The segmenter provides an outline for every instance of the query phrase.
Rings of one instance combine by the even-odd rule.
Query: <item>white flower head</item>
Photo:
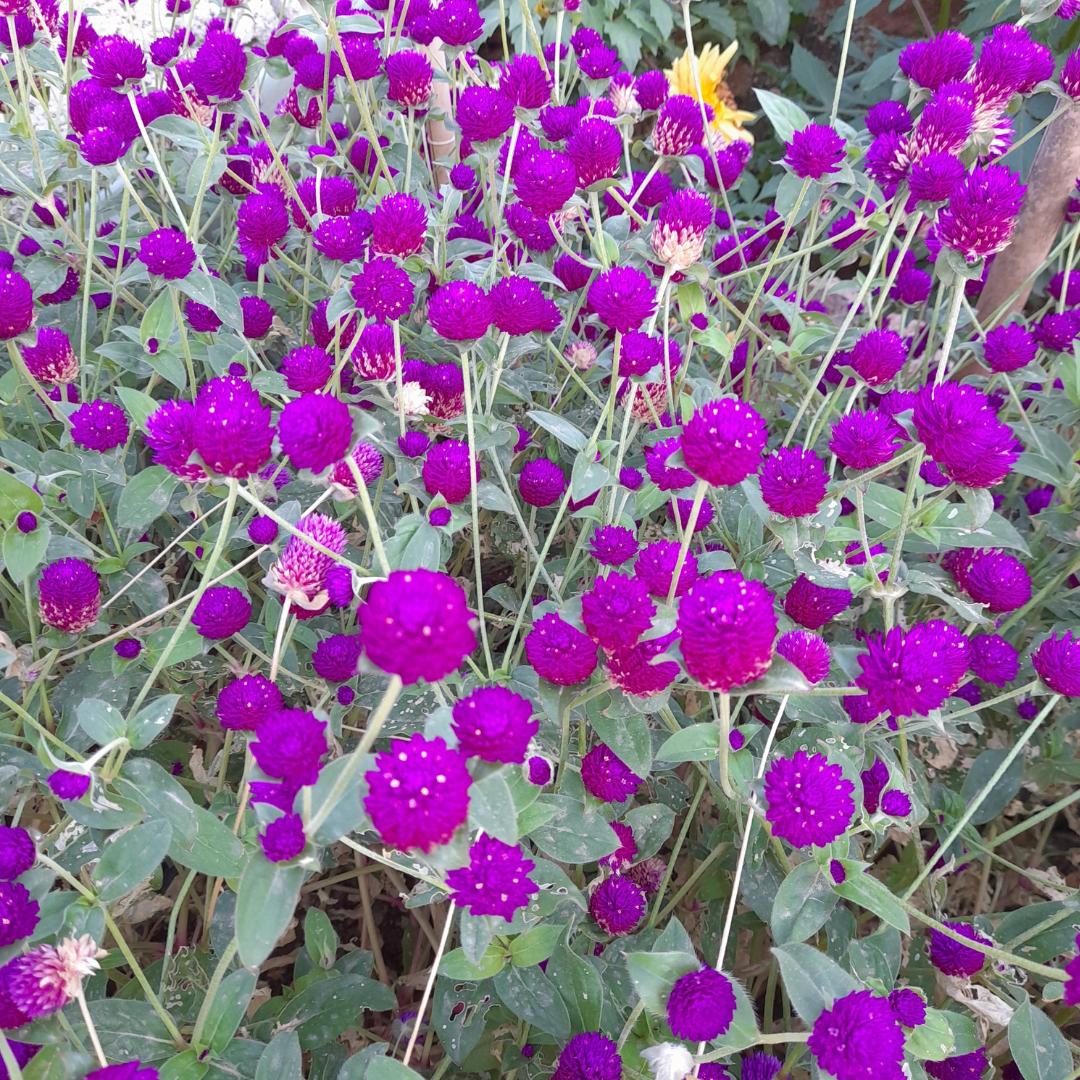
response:
[[[419,382],[410,381],[404,383],[395,400],[395,405],[407,416],[423,415],[427,413],[429,405],[429,395]]]
[[[662,1043],[642,1051],[642,1057],[649,1066],[656,1080],[683,1080],[693,1073],[695,1064],[693,1056],[685,1047],[674,1043]]]

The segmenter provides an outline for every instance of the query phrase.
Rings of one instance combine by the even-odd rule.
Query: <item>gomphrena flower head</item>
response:
[[[326,590],[327,576],[335,561],[331,553],[340,555],[346,547],[346,534],[344,528],[332,518],[318,512],[313,512],[299,519],[296,524],[297,535],[293,534],[263,580],[270,589],[290,599],[293,604],[305,610],[312,611],[321,609],[328,600]]]
[[[473,484],[479,473],[479,464],[470,452],[467,441],[454,439],[446,439],[432,446],[426,455],[422,469],[422,477],[426,492],[431,496],[441,495],[448,503],[455,504],[463,502],[469,497]]]
[[[902,368],[907,358],[907,346],[899,334],[889,330],[874,330],[866,332],[858,339],[848,355],[847,362],[869,385],[877,387],[888,383]]]
[[[60,768],[50,773],[47,778],[47,784],[54,797],[64,801],[68,801],[81,799],[89,789],[91,784],[91,777],[86,773]]]
[[[171,228],[162,228],[153,231],[142,238],[140,242],[137,257],[146,267],[149,274],[172,280],[183,278],[189,274],[195,265],[196,255],[194,247],[182,231]]]
[[[70,416],[72,441],[80,448],[101,453],[125,444],[129,433],[129,426],[123,408],[113,403],[98,399],[82,403]]]
[[[904,1035],[886,997],[880,997],[867,990],[859,990],[839,998],[815,1020],[808,1045],[820,1069],[839,1080],[901,1080],[906,1075],[903,1068],[904,1050]]]
[[[45,625],[72,634],[79,633],[96,623],[100,607],[100,578],[88,562],[74,557],[69,557],[47,563],[38,581],[39,615]]]
[[[829,447],[841,463],[852,469],[868,469],[885,463],[893,457],[896,443],[903,435],[902,431],[888,414],[878,408],[862,412],[854,410],[833,423]]]
[[[416,849],[426,852],[448,841],[467,817],[471,779],[462,754],[448,747],[442,737],[429,740],[416,732],[407,740],[395,742],[390,750],[375,755],[375,769],[364,775],[369,789],[363,803],[383,843],[403,850]]]
[[[345,215],[326,218],[318,224],[314,231],[312,241],[314,249],[330,261],[341,262],[350,262],[361,258],[365,251],[368,239],[371,234],[371,216],[364,210]]]
[[[913,808],[910,797],[906,793],[894,789],[885,793],[881,800],[881,809],[884,814],[895,817],[905,817],[911,814]]]
[[[937,235],[942,244],[960,253],[967,261],[972,262],[1003,250],[1011,241],[1026,189],[1018,176],[1001,164],[984,167],[977,167],[958,184],[947,205],[938,215],[936,225]]]
[[[622,150],[622,140],[617,126],[602,117],[594,116],[580,121],[567,140],[565,149],[575,168],[579,187],[586,188],[595,183],[616,176],[620,166]]]
[[[785,597],[784,606],[785,613],[795,622],[807,629],[814,630],[819,629],[850,605],[851,593],[845,588],[836,588],[819,585],[804,575],[800,575],[792,585]]]
[[[371,246],[375,253],[405,258],[422,250],[427,228],[427,215],[422,203],[416,197],[402,193],[396,193],[384,197],[376,208],[372,216]]]
[[[1010,471],[1020,452],[1020,445],[1010,429],[999,420],[989,398],[971,385],[946,382],[938,385],[923,387],[916,400],[912,418],[918,436],[942,472],[956,483],[975,488],[989,488],[1000,482]]]
[[[11,881],[0,881],[0,948],[5,948],[29,936],[37,926],[40,915],[39,905],[22,883]]]
[[[482,287],[470,281],[459,280],[446,283],[437,290],[429,302],[428,315],[431,326],[439,336],[447,340],[461,342],[474,340],[483,336],[490,326],[494,315],[490,299]]]
[[[1032,654],[1032,662],[1036,671],[1044,683],[1054,692],[1071,698],[1080,697],[1080,637],[1070,631],[1060,635],[1052,635],[1046,638]]]
[[[476,646],[475,620],[468,608],[464,592],[454,579],[443,573],[420,569],[392,572],[385,580],[374,583],[358,613],[359,625],[368,659],[382,671],[399,676],[407,686],[423,679],[432,684],[456,670]]]
[[[560,324],[562,316],[556,304],[545,296],[537,283],[526,278],[514,275],[499,278],[489,293],[493,323],[500,331],[515,336],[536,332],[550,333]]]
[[[318,676],[332,682],[345,682],[351,679],[357,674],[362,648],[360,634],[335,634],[320,641],[312,654],[312,666]]]
[[[257,266],[266,263],[270,258],[272,248],[285,238],[289,227],[289,212],[283,196],[277,188],[268,188],[247,196],[237,212],[236,223],[239,249],[247,259]]]
[[[957,628],[941,620],[915,624],[907,630],[895,627],[884,634],[869,635],[865,642],[867,651],[858,656],[861,670],[854,683],[868,693],[868,706],[877,714],[886,713],[896,716],[925,715],[940,707],[957,686],[968,668],[969,641]]]
[[[601,801],[609,803],[622,803],[634,795],[643,781],[604,743],[597,743],[583,758],[581,764],[581,775],[586,791]]]
[[[810,845],[825,847],[847,830],[854,814],[853,783],[844,777],[842,767],[831,763],[822,755],[799,750],[790,758],[778,757],[770,766],[766,774],[764,792],[768,807],[766,815],[775,835],[798,847]]]
[[[646,897],[642,888],[627,876],[616,874],[601,882],[589,896],[589,913],[600,928],[610,935],[619,936],[629,934],[638,926],[645,912]],[[580,1075],[592,1077],[605,1074],[583,1073]]]
[[[706,688],[726,692],[760,677],[769,668],[778,624],[772,596],[760,581],[746,579],[736,571],[721,571],[698,580],[679,603],[677,625],[681,638],[683,659],[689,674]]]
[[[954,154],[938,151],[931,151],[913,163],[908,179],[911,198],[917,202],[939,203],[947,200],[966,176],[966,167],[961,159]]]
[[[27,830],[22,828],[3,825],[0,829],[0,881],[10,881],[20,876],[33,866],[36,856],[35,844]]]
[[[776,644],[777,653],[796,667],[811,684],[817,684],[828,676],[831,664],[831,655],[829,647],[823,638],[816,634],[800,630],[786,633],[780,636]]]
[[[684,271],[702,258],[706,233],[712,223],[713,213],[711,203],[706,196],[688,189],[682,189],[666,199],[659,208],[651,236],[651,244],[653,252],[659,262],[674,271]]]
[[[526,659],[540,677],[557,685],[570,686],[585,682],[597,666],[597,646],[589,637],[555,614],[547,614],[536,620],[526,637],[524,644]]]
[[[146,58],[141,47],[135,42],[120,35],[107,35],[97,39],[90,47],[87,63],[89,73],[96,82],[112,90],[124,89],[129,84],[142,80],[146,74]]]
[[[39,945],[5,965],[3,985],[11,1004],[29,1020],[34,1020],[58,1011],[81,993],[83,980],[99,969],[98,959],[104,954],[88,934],[75,938],[64,938],[56,945]]]
[[[932,964],[944,974],[959,977],[970,977],[982,970],[986,962],[986,955],[981,951],[969,947],[940,931],[931,929],[929,933],[929,957]],[[965,939],[987,945],[991,945],[991,941],[970,924],[947,921],[944,925]]]
[[[623,1073],[621,1059],[616,1044],[599,1032],[585,1032],[572,1037],[560,1053],[557,1066],[551,1080],[621,1080]]]
[[[296,709],[283,709],[273,712],[260,723],[249,749],[259,767],[267,776],[283,782],[286,788],[293,790],[316,783],[327,748],[326,723],[308,711]]]
[[[499,68],[498,90],[510,99],[518,107],[526,109],[538,109],[549,103],[552,89],[552,78],[537,57],[527,54],[513,56]]]
[[[637,554],[639,545],[633,531],[623,526],[610,525],[601,527],[593,533],[590,543],[590,552],[594,558],[604,566],[620,566]]]
[[[926,1001],[921,994],[912,989],[904,987],[889,992],[889,1003],[898,1022],[905,1027],[910,1028],[921,1026],[926,1020]]]
[[[1068,57],[1062,67],[1059,77],[1059,84],[1063,93],[1074,101],[1080,101],[1080,50],[1076,50]]]
[[[526,504],[536,507],[544,507],[552,505],[561,499],[567,487],[567,479],[561,467],[545,457],[528,461],[524,464],[518,477],[518,488],[522,499]]]
[[[243,336],[250,340],[256,340],[265,337],[272,328],[275,312],[272,306],[263,298],[256,296],[245,296],[239,299],[243,317]]]
[[[1003,373],[1018,370],[1026,366],[1034,360],[1038,347],[1034,336],[1020,323],[1010,323],[994,328],[986,333],[983,344],[983,359],[992,372]]]
[[[487,761],[511,763],[523,763],[530,742],[539,727],[539,720],[532,720],[533,706],[527,699],[505,687],[490,686],[476,689],[453,705],[453,729],[457,737],[460,750],[467,756],[475,756]]]
[[[18,336],[28,330],[33,321],[33,291],[28,281],[21,275],[11,269],[1,269],[0,274],[0,339],[7,340]]]
[[[653,133],[653,146],[658,155],[676,157],[685,155],[694,147],[702,143],[704,135],[704,122],[701,104],[689,95],[671,95],[661,104]]]
[[[343,458],[351,446],[353,431],[352,416],[348,406],[338,398],[327,394],[305,393],[286,404],[279,418],[278,435],[283,453],[288,455],[294,467],[298,469],[307,468],[318,474]]]
[[[1031,579],[1026,567],[1020,560],[1000,550],[978,550],[973,552],[970,559],[964,561],[962,575],[957,580],[975,601],[986,604],[990,611],[997,613],[1009,612],[1021,607],[1030,599],[1032,591]]]
[[[828,479],[823,462],[812,450],[793,447],[781,447],[769,456],[761,467],[760,480],[762,498],[769,510],[786,517],[799,517],[815,514],[825,497]]]
[[[845,155],[845,140],[829,125],[813,123],[794,133],[786,145],[784,161],[796,176],[805,179],[818,180],[839,170]]]
[[[924,1065],[928,1076],[935,1080],[981,1080],[987,1073],[989,1062],[986,1049],[979,1046],[976,1050],[960,1055],[954,1055],[944,1059],[935,1061],[926,1061]],[[1003,1080],[1023,1080],[1018,1070],[1014,1075],[1009,1075],[1009,1067],[1007,1066],[1001,1073]]]
[[[679,664],[671,660],[655,661],[679,636],[673,631],[668,634],[644,640],[630,648],[622,648],[607,654],[607,675],[612,684],[631,696],[646,698],[654,696],[666,690],[680,674]]]
[[[1003,686],[1015,679],[1019,672],[1019,656],[1015,647],[1002,637],[995,634],[977,634],[970,639],[969,662],[969,669],[975,676],[995,686]]]
[[[225,639],[242,630],[250,620],[252,609],[251,601],[237,588],[229,586],[215,586],[206,590],[200,598],[190,621],[201,636],[213,640]]]
[[[259,837],[259,842],[268,861],[275,863],[289,862],[298,856],[307,844],[302,818],[299,814],[285,813],[268,824]]]
[[[347,457],[335,465],[330,474],[330,482],[335,489],[348,495],[358,494],[357,475],[365,486],[370,487],[382,473],[384,462],[382,452],[373,444],[362,439],[353,448]]]
[[[384,323],[372,322],[367,325],[359,335],[351,356],[353,367],[359,377],[380,382],[394,377],[397,360],[393,329]],[[367,285],[373,281],[377,284],[383,273],[381,269],[375,272],[376,278],[368,278],[368,269],[377,262],[386,263],[397,273],[398,268],[394,267],[389,260],[371,260],[361,273],[353,277],[353,295],[363,311],[366,301],[357,296],[357,287],[366,295]],[[410,283],[409,305],[412,303],[412,288]],[[364,284],[358,287],[357,280],[364,278]],[[368,309],[367,314],[371,317],[375,317]],[[381,299],[376,302],[382,304]]]
[[[365,262],[358,273],[352,277],[350,291],[352,297],[362,314],[368,318],[383,321],[401,320],[411,311],[414,301],[415,291],[411,280],[405,270],[395,264],[389,257],[375,257]],[[354,365],[358,361],[354,352]]]
[[[219,693],[216,702],[216,714],[222,729],[255,731],[267,716],[284,708],[284,700],[278,687],[263,675],[249,674],[240,677],[225,685]]]
[[[673,985],[667,1000],[666,1010],[669,1027],[678,1038],[694,1042],[707,1042],[722,1036],[729,1028],[736,1010],[736,1001],[732,984],[726,976],[711,967],[704,966],[697,970],[680,976]]]
[[[588,293],[588,306],[605,326],[614,331],[625,333],[638,330],[642,323],[653,314],[655,306],[655,287],[646,274],[633,267],[617,266],[603,272],[593,281]]]
[[[22,346],[21,351],[28,370],[40,382],[46,384],[65,384],[77,379],[79,372],[79,360],[66,333],[55,327],[40,327],[37,332],[35,344]]]
[[[768,437],[765,423],[758,411],[733,396],[709,402],[699,407],[683,428],[681,439],[684,461],[694,475],[714,486],[730,486],[738,484],[758,470]]]
[[[490,87],[473,85],[466,88],[458,98],[455,117],[463,137],[474,143],[483,143],[499,138],[512,126],[514,118],[514,102],[509,98]]]
[[[531,897],[539,892],[539,886],[528,876],[535,867],[534,861],[526,857],[518,846],[507,844],[484,833],[469,849],[469,862],[467,866],[451,870],[446,876],[452,899],[475,916],[494,915],[510,921],[518,910],[528,906]]]
[[[973,58],[973,47],[971,41],[959,31],[947,30],[926,41],[916,41],[909,44],[901,51],[898,62],[900,69],[912,82],[925,89],[936,90],[947,83],[963,79],[970,69]]]
[[[386,58],[385,69],[388,80],[387,96],[390,101],[405,108],[422,108],[428,103],[431,93],[433,78],[433,70],[430,62],[424,54],[416,50],[398,49]]]
[[[514,193],[520,202],[534,214],[545,219],[562,210],[577,188],[577,173],[574,163],[568,155],[558,151],[539,149],[526,157],[519,165],[515,165],[513,176]]]
[[[207,33],[195,57],[191,70],[192,84],[199,95],[209,101],[234,101],[239,99],[247,67],[247,56],[241,42],[234,34],[221,30],[215,30]]]
[[[326,351],[315,345],[303,345],[291,350],[282,357],[279,369],[289,389],[298,392],[312,392],[320,390],[326,385],[333,370],[334,361]]]
[[[660,540],[647,545],[639,554],[635,563],[635,575],[641,580],[652,595],[666,598],[670,590],[671,583],[681,546],[677,541]],[[698,566],[696,554],[688,550],[680,572],[675,597],[683,597],[698,579]]]
[[[635,576],[612,572],[596,579],[592,587],[582,595],[582,618],[586,631],[607,652],[631,648],[651,625],[656,609],[645,584]]]
[[[243,478],[260,469],[269,460],[273,438],[269,408],[262,405],[258,393],[248,381],[234,376],[224,376],[210,381],[200,388],[196,398],[193,437],[195,450],[209,469],[221,475]]]

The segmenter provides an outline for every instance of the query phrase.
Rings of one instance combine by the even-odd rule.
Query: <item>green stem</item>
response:
[[[191,1039],[193,1047],[198,1051],[203,1050],[203,1034],[220,987],[230,965],[238,950],[238,943],[235,936],[224,951],[214,971],[206,991],[204,999],[196,1020]]]

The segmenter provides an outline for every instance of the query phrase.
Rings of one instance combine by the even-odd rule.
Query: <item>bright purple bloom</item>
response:
[[[586,790],[595,797],[607,803],[622,803],[634,795],[643,781],[605,744],[597,743],[583,758],[581,764],[581,777]]]
[[[422,250],[428,224],[426,211],[418,199],[408,194],[398,193],[385,196],[376,208],[372,216],[371,245],[375,253],[405,258]]]
[[[414,286],[406,271],[398,266],[389,258],[377,257],[365,262],[358,273],[352,277],[351,295],[363,315],[372,319],[391,321],[403,319],[411,310],[414,302]]]
[[[814,630],[819,629],[849,606],[852,594],[846,589],[817,585],[804,575],[800,575],[795,581],[785,597],[784,606],[785,613],[794,621],[807,629]]]
[[[893,457],[896,443],[902,436],[902,431],[888,415],[881,410],[873,409],[866,412],[854,411],[834,422],[829,447],[843,465],[857,469],[868,469],[885,463]]]
[[[123,638],[114,644],[114,651],[119,658],[129,660],[137,658],[142,650],[142,642],[135,638]]]
[[[358,490],[354,467],[364,485],[370,487],[381,475],[383,467],[383,456],[376,446],[371,443],[361,440],[352,449],[347,458],[337,463],[330,473],[329,481],[335,487],[351,494],[357,494]]]
[[[260,265],[269,261],[272,248],[283,240],[289,229],[289,214],[283,197],[276,187],[247,196],[237,214],[237,226],[240,250],[253,264]]]
[[[501,331],[516,336],[539,331],[549,333],[557,328],[562,318],[560,311],[553,301],[544,296],[538,284],[526,278],[515,276],[508,276],[499,279],[489,293],[494,325]]]
[[[791,631],[780,636],[776,644],[777,653],[796,667],[811,684],[817,684],[828,676],[831,663],[831,654],[827,643],[818,635],[804,631]]]
[[[989,1066],[986,1048],[980,1047],[970,1053],[952,1056],[939,1061],[926,1061],[924,1065],[928,1076],[936,1080],[983,1080]],[[1006,1080],[1007,1067],[1001,1074],[1003,1079]]]
[[[1071,631],[1057,636],[1053,635],[1046,638],[1032,654],[1032,662],[1036,671],[1044,683],[1054,692],[1070,698],[1080,697],[1080,636],[1076,636]]]
[[[283,452],[288,455],[294,467],[298,469],[307,468],[316,473],[321,472],[345,456],[352,442],[353,422],[349,407],[339,399],[328,395],[306,393],[287,403],[279,418],[278,434]]]
[[[285,813],[267,825],[258,838],[265,856],[270,862],[277,863],[287,862],[297,857],[303,850],[306,844],[306,838],[303,825],[303,820],[299,814]]]
[[[560,467],[546,458],[530,460],[523,466],[518,478],[518,487],[522,500],[530,506],[543,507],[549,506],[557,502],[562,498],[567,486],[566,476]]]
[[[954,191],[946,207],[937,216],[936,233],[942,244],[962,254],[968,262],[974,262],[1004,249],[1011,241],[1026,189],[1017,176],[1002,164],[976,168],[964,178]]]
[[[451,890],[451,897],[458,905],[467,908],[473,916],[497,915],[510,922],[517,911],[528,906],[531,897],[539,892],[539,887],[528,875],[535,867],[534,861],[526,857],[518,846],[505,843],[485,834],[469,847],[469,866],[451,870],[446,876],[446,881]]]
[[[566,141],[566,153],[573,163],[577,173],[578,186],[584,189],[599,181],[614,177],[619,170],[622,151],[622,142],[618,129],[606,119],[594,116],[581,121]]]
[[[231,375],[210,380],[200,389],[196,398],[193,437],[195,450],[210,469],[222,475],[242,478],[260,469],[270,456],[273,432],[270,422],[270,410],[262,405],[257,391],[245,380]]]
[[[451,341],[461,342],[470,341],[483,336],[491,324],[494,313],[490,299],[482,288],[471,281],[450,281],[438,289],[429,301],[428,318],[431,326],[439,336]]]
[[[655,305],[655,289],[649,278],[640,270],[629,267],[614,267],[598,275],[590,287],[588,294],[588,305],[604,325],[617,332],[626,333],[637,330],[645,320],[652,315]]]
[[[225,639],[242,630],[250,620],[252,609],[251,601],[238,589],[228,586],[217,586],[207,589],[197,603],[191,622],[202,637],[215,640]]]
[[[574,163],[567,155],[557,151],[539,149],[529,155],[519,164],[515,164],[513,175],[514,193],[520,202],[534,214],[545,219],[561,210],[577,189],[577,174]]]
[[[813,123],[794,133],[786,145],[785,162],[796,176],[805,179],[819,180],[838,170],[845,156],[845,141],[831,126]]]
[[[1020,323],[1009,323],[988,331],[984,339],[983,348],[984,361],[993,372],[1009,372],[1021,369],[1034,360],[1037,350],[1037,344],[1033,335]]]
[[[1080,50],[1072,52],[1063,65],[1059,77],[1059,84],[1063,93],[1074,101],[1080,101]]]
[[[702,143],[704,135],[704,122],[701,104],[688,95],[673,95],[666,98],[660,107],[653,133],[653,143],[656,153],[661,156],[678,157],[686,154],[694,147]]]
[[[65,801],[71,801],[80,799],[90,787],[91,778],[88,774],[64,769],[57,769],[50,773],[47,779],[47,783],[54,796]]]
[[[445,45],[452,47],[462,47],[473,43],[483,33],[484,21],[479,12],[476,0],[443,0],[430,15],[430,28],[433,36],[441,38]]]
[[[94,80],[109,89],[122,90],[130,83],[139,81],[146,75],[146,58],[138,44],[120,35],[108,35],[99,38],[90,46],[87,64],[89,73]]]
[[[389,83],[387,94],[389,101],[406,108],[422,108],[428,103],[432,89],[433,71],[430,62],[423,53],[413,50],[404,50],[398,49],[386,58],[385,68]]]
[[[181,231],[171,228],[163,228],[154,231],[143,237],[140,243],[137,257],[146,267],[149,273],[170,280],[184,278],[195,267],[196,255],[193,245]]]
[[[884,814],[895,817],[906,817],[912,813],[912,804],[910,798],[906,793],[894,789],[885,793],[881,800],[881,809]]]
[[[357,674],[362,645],[359,634],[335,634],[320,641],[311,655],[312,666],[319,677],[331,682],[346,682]]]
[[[906,46],[899,56],[899,68],[912,82],[925,89],[936,90],[946,83],[963,79],[971,66],[973,58],[973,47],[971,41],[959,31],[947,30],[926,41],[915,41]]]
[[[516,106],[527,109],[538,109],[549,103],[552,89],[552,79],[537,57],[527,54],[513,55],[509,61],[499,68],[498,91],[511,99]]]
[[[723,1035],[730,1026],[736,1010],[736,1000],[730,980],[720,972],[710,967],[704,966],[697,971],[688,973],[676,979],[668,997],[666,1010],[669,1026],[678,1038],[693,1042],[709,1042]]]
[[[958,977],[969,977],[982,970],[986,962],[986,954],[962,944],[951,937],[937,930],[929,930],[930,941],[929,956],[932,965],[945,974]],[[947,927],[966,939],[990,946],[991,941],[970,924],[954,922],[944,922]]]
[[[585,1032],[572,1037],[560,1053],[556,1070],[551,1080],[621,1080],[623,1075],[621,1059],[616,1044],[599,1032]]]
[[[251,753],[259,767],[266,775],[283,782],[294,789],[317,783],[323,758],[327,751],[326,723],[305,710],[293,709],[282,709],[273,712],[262,720],[257,727],[254,741],[250,743]]]
[[[51,562],[44,568],[38,582],[39,617],[46,626],[76,635],[96,623],[100,607],[100,579],[89,563],[72,556]]]
[[[527,699],[501,686],[479,687],[453,706],[453,730],[457,736],[460,750],[468,756],[475,756],[487,761],[513,763],[523,763],[529,743],[538,730],[540,721],[532,719],[533,707]]]
[[[36,515],[30,511],[22,511],[17,515],[16,522],[16,526],[19,532],[24,535],[30,534],[36,530],[38,523]]]
[[[196,54],[191,68],[192,84],[199,95],[210,101],[234,101],[239,99],[248,61],[244,48],[236,36],[224,31],[210,31],[206,36]]]
[[[471,454],[467,443],[462,440],[448,439],[434,445],[428,452],[423,465],[422,474],[425,490],[432,496],[441,495],[448,503],[455,504],[465,501],[469,496],[475,479],[479,472],[479,466]]]
[[[287,597],[301,610],[318,611],[327,603],[326,582],[328,574],[335,561],[329,553],[342,554],[346,545],[346,532],[336,520],[315,511],[299,519],[295,526],[300,535],[292,535],[278,558],[271,567],[264,581],[270,589]],[[309,540],[320,545],[317,549]]]
[[[670,84],[663,70],[653,69],[644,72],[634,79],[634,94],[641,109],[645,112],[657,111],[668,96]]]
[[[963,180],[967,172],[966,167],[959,157],[950,153],[934,151],[926,154],[912,165],[909,180],[909,186],[912,198],[920,202],[940,203],[948,199]]]
[[[758,470],[768,435],[763,419],[754,408],[735,398],[722,398],[699,407],[684,427],[681,439],[684,459],[688,468],[698,477],[715,486],[733,486]]]
[[[659,540],[647,545],[639,554],[635,563],[635,573],[644,583],[652,595],[666,598],[670,589],[671,582],[681,545],[676,541]],[[698,576],[697,555],[688,550],[680,574],[675,596],[682,597],[694,584]]]
[[[327,352],[315,345],[304,345],[290,351],[282,358],[279,369],[289,389],[301,393],[321,390],[329,380],[334,366],[334,361]]]
[[[711,203],[707,197],[697,192],[684,189],[673,194],[660,205],[651,236],[652,250],[658,261],[676,271],[684,271],[702,258],[706,233],[712,222],[713,214]]]
[[[905,1075],[902,1065],[904,1056],[904,1036],[886,997],[879,997],[868,990],[859,990],[839,998],[815,1020],[808,1045],[820,1069],[839,1080],[901,1080]]]
[[[848,364],[870,385],[876,387],[886,384],[901,370],[907,358],[907,345],[898,333],[887,330],[872,330],[862,335],[855,344],[848,355]]]
[[[544,786],[551,780],[552,772],[550,763],[541,756],[533,756],[528,759],[527,765],[529,782],[536,786]]]
[[[221,689],[216,700],[216,715],[222,728],[226,730],[237,730],[256,731],[261,723],[272,713],[284,709],[284,701],[280,690],[265,677],[257,674],[248,674],[234,680]]]
[[[1003,638],[994,634],[980,634],[973,636],[970,640],[969,666],[972,673],[984,681],[996,686],[1003,686],[1016,678],[1019,672],[1019,657],[1015,648]]]
[[[908,1028],[918,1027],[926,1022],[926,1000],[916,991],[909,988],[899,988],[890,992],[889,997],[889,1003],[898,1022]]]
[[[314,248],[329,261],[342,262],[350,262],[359,259],[363,254],[367,240],[371,233],[371,216],[364,211],[357,211],[350,214],[326,218],[315,228],[312,240]]]
[[[589,897],[589,911],[594,920],[604,932],[614,936],[620,936],[630,933],[638,926],[645,912],[646,900],[645,894],[641,887],[624,875],[615,874],[600,883]],[[567,1075],[593,1078],[607,1073],[588,1072],[565,1074],[558,1070],[554,1076]],[[621,1073],[612,1073],[617,1078]]]
[[[55,327],[39,327],[34,345],[24,345],[21,350],[28,370],[40,382],[48,384],[55,383],[67,383],[77,379],[79,371],[79,362],[67,334]]]
[[[36,856],[35,844],[29,833],[24,828],[0,825],[0,881],[10,881],[20,876],[33,866]]]
[[[970,558],[964,561],[962,578],[959,582],[974,600],[987,605],[990,611],[997,613],[1009,612],[1021,607],[1030,599],[1032,590],[1031,578],[1024,564],[1018,559],[1000,550],[979,550],[972,553]]]
[[[474,143],[484,143],[498,138],[507,132],[514,122],[514,102],[496,90],[486,86],[471,85],[461,92],[457,102],[455,118],[463,137]]]
[[[250,340],[263,338],[271,329],[275,315],[274,310],[268,302],[260,297],[254,296],[244,296],[240,300],[243,317],[243,336]]]
[[[582,596],[582,618],[587,632],[607,652],[632,647],[650,626],[656,610],[645,584],[635,577],[613,572],[601,578],[597,578],[592,587]]]
[[[557,685],[570,686],[585,682],[595,669],[597,662],[597,647],[591,639],[555,614],[547,614],[536,620],[526,637],[524,643],[526,659],[540,677]]]
[[[129,433],[129,425],[123,409],[118,405],[99,399],[83,403],[70,415],[72,440],[81,449],[103,452],[125,444]]]
[[[828,479],[824,464],[812,450],[782,446],[767,458],[761,468],[760,477],[761,494],[766,506],[773,512],[786,517],[798,517],[815,514],[825,497]]]
[[[39,921],[40,911],[37,901],[33,899],[26,887],[20,883],[11,881],[0,881],[0,948],[5,948],[27,937],[33,932]]]
[[[843,776],[840,765],[830,764],[824,756],[799,750],[790,758],[777,758],[769,768],[765,778],[765,795],[768,805],[766,816],[776,835],[798,847],[809,845],[826,846],[845,832],[854,814],[853,784]]]
[[[632,530],[625,527],[611,525],[597,529],[593,534],[590,544],[590,553],[604,566],[620,566],[638,553],[638,542]]]

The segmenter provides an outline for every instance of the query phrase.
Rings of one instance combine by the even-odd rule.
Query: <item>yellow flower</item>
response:
[[[742,126],[755,119],[754,114],[738,109],[724,76],[727,67],[737,50],[739,42],[733,41],[722,53],[717,45],[711,43],[705,46],[697,60],[698,74],[700,78],[700,91],[694,74],[692,54],[689,47],[666,73],[673,93],[687,95],[708,105],[713,111],[712,131],[722,146],[737,140],[753,143],[753,136]]]

